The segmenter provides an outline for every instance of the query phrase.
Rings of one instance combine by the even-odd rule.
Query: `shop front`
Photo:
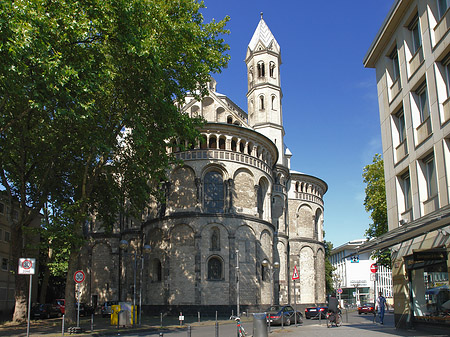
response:
[[[410,286],[410,299],[411,317],[413,325],[422,324],[435,324],[450,328],[450,297],[448,255],[447,249],[443,248],[436,248],[428,250],[416,251],[411,255],[404,257],[406,269]]]

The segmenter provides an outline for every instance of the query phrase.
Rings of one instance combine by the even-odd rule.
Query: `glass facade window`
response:
[[[429,109],[428,104],[427,89],[426,84],[422,85],[420,89],[416,91],[418,107],[420,115],[420,122],[422,123],[426,121],[429,117],[430,112]]]
[[[450,292],[447,259],[448,253],[444,248],[441,253],[435,249],[427,251],[422,251],[417,255],[410,256],[406,258],[405,257],[409,271],[409,276],[411,287],[411,299],[414,317],[416,321],[434,322],[438,324],[444,324],[450,326],[450,319],[448,319],[450,311]]]
[[[392,52],[390,56],[390,57],[392,64],[392,82],[394,82],[398,80],[400,76],[400,71],[398,53],[396,47]]]
[[[437,0],[438,5],[439,17],[440,18],[442,18],[445,13],[449,7],[450,3],[450,0]]]
[[[409,172],[408,172],[401,177],[402,183],[402,188],[404,196],[404,202],[405,210],[408,210],[412,208],[411,186],[410,177]]]
[[[421,46],[421,44],[420,23],[418,15],[416,15],[409,26],[409,30],[411,31],[412,37],[412,52],[414,55],[417,51]]]
[[[437,193],[437,184],[436,171],[435,166],[434,157],[430,157],[425,160],[424,159],[425,167],[425,177],[427,185],[427,194],[428,198],[430,198],[434,197]]]

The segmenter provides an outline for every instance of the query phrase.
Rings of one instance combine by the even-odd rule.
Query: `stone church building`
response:
[[[325,302],[325,256],[323,240],[323,196],[327,190],[327,184],[319,178],[291,170],[290,159],[292,155],[285,145],[282,114],[280,74],[281,56],[280,47],[262,17],[248,46],[245,60],[248,78],[248,113],[241,109],[226,96],[216,91],[216,82],[212,79],[209,85],[209,95],[199,102],[193,96],[187,97],[182,111],[193,116],[203,116],[207,122],[201,130],[202,140],[195,146],[183,151],[173,148],[173,154],[184,163],[169,172],[170,181],[165,185],[166,204],[148,208],[142,221],[121,219],[111,235],[93,230],[89,256],[86,260],[87,281],[83,285],[83,300],[95,304],[110,300],[141,302],[145,309],[171,307],[181,311],[206,306],[231,309],[236,307],[238,297],[241,308],[264,308],[272,303],[305,305]],[[291,279],[296,265],[300,279],[294,284]],[[119,247],[120,240],[126,240],[129,244],[127,251]],[[143,245],[151,245],[151,252],[144,254]]]

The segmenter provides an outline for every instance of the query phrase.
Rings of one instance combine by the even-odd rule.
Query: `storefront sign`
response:
[[[413,252],[413,260],[416,261],[436,261],[434,260],[441,261],[446,261],[447,259],[447,252],[441,251],[421,251],[419,252]]]

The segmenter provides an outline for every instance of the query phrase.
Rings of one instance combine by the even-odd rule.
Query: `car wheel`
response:
[[[361,312],[358,312],[359,315],[361,315]]]

